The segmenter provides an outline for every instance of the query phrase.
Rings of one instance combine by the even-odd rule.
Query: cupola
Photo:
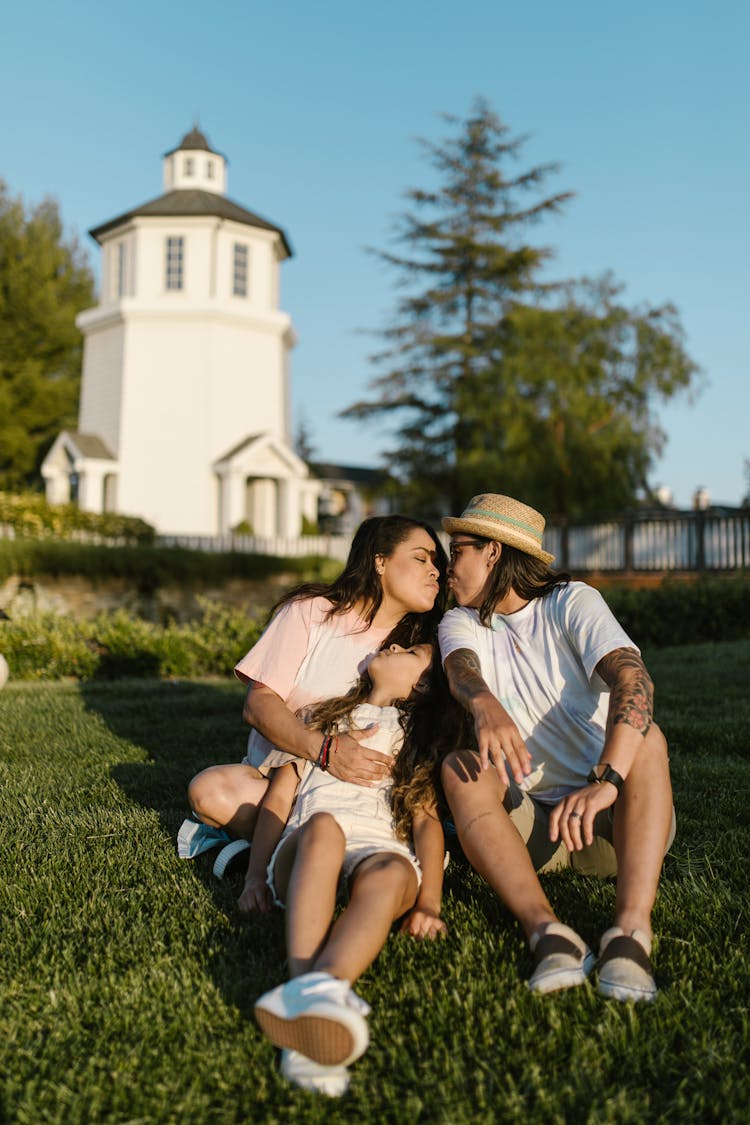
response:
[[[176,148],[165,154],[163,160],[163,185],[166,192],[178,190],[203,190],[222,195],[226,193],[227,183],[227,161],[225,157],[212,149],[207,139],[197,126],[194,126],[182,139]]]

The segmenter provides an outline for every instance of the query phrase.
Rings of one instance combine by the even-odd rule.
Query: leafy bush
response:
[[[77,622],[48,613],[0,623],[0,648],[7,660],[14,679],[53,679],[70,676],[80,679],[131,677],[176,677],[195,678],[214,675],[229,675],[236,662],[257,640],[263,624],[237,610],[203,600],[201,620],[187,625],[157,626],[121,611],[111,614],[103,614],[88,622]]]
[[[120,611],[80,623],[49,613],[0,622],[0,647],[15,679],[49,679],[73,677],[83,680],[124,676],[193,678],[229,675],[236,661],[252,646],[259,635],[263,624],[226,605],[202,599],[200,619],[189,624],[158,626]],[[652,590],[611,587],[602,593],[625,629],[639,645],[665,646],[750,638],[750,576],[689,582],[667,581]],[[265,562],[252,556],[237,556]]]
[[[287,574],[300,580],[329,580],[341,570],[341,563],[313,556],[289,559],[238,552],[211,553],[174,547],[132,546],[116,547],[33,539],[0,540],[0,580],[16,575],[27,577],[46,575],[55,577],[77,575],[93,579],[122,578],[133,582],[141,593],[150,594],[162,586],[192,581],[217,582],[231,578],[263,579],[274,575]]]
[[[50,505],[42,494],[33,493],[13,494],[0,492],[0,523],[12,527],[18,535],[36,538],[74,539],[77,533],[87,533],[120,543],[135,544],[153,544],[155,533],[154,528],[142,519],[109,512],[97,513],[84,511],[74,504]]]
[[[702,578],[692,581],[666,580],[657,587],[645,589],[633,589],[615,586],[602,591],[604,597],[628,633],[639,645],[648,644],[660,646],[736,640],[750,637],[750,575],[720,578]]]
[[[12,678],[29,680],[68,677],[88,679],[95,674],[99,661],[94,645],[86,637],[79,626],[69,618],[47,613],[39,615],[23,617],[14,622],[6,621],[0,622],[0,648],[6,657]]]
[[[244,519],[231,528],[232,533],[236,535],[247,535],[252,536],[254,533],[252,525],[247,519]]]

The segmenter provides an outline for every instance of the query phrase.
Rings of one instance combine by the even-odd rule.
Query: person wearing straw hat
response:
[[[540,513],[511,497],[489,493],[473,497],[460,517],[442,519],[450,540],[449,585],[457,606],[444,616],[439,633],[441,653],[451,690],[473,718],[477,750],[458,750],[445,760],[442,772],[444,790],[464,854],[523,926],[536,964],[527,986],[540,995],[584,984],[597,959],[578,933],[556,917],[536,874],[570,867],[581,873],[617,877],[614,924],[601,936],[597,990],[606,997],[622,1000],[654,1000],[657,990],[649,958],[652,940],[651,919],[663,858],[675,834],[666,741],[652,720],[653,686],[639,651],[595,589],[550,568],[554,557],[542,547],[545,519]]]

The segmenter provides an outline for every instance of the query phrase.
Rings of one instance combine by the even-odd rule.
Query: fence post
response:
[[[635,525],[635,520],[631,517],[624,519],[623,528],[623,565],[626,572],[632,571],[634,554],[633,545]]]
[[[695,514],[696,542],[696,569],[700,572],[705,571],[705,512],[701,509],[696,509]]]

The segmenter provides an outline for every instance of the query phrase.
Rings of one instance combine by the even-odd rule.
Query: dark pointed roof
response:
[[[67,430],[62,432],[69,437],[81,455],[88,458],[104,460],[116,460],[109,448],[99,435],[83,433],[78,431]]]
[[[314,475],[322,480],[346,482],[374,487],[384,484],[389,478],[387,470],[376,468],[309,461],[309,466]]]
[[[255,214],[223,195],[198,189],[184,189],[171,191],[132,209],[90,230],[89,234],[98,242],[109,231],[139,216],[161,216],[172,217],[195,216],[216,216],[257,228],[275,232],[280,236],[286,255],[291,257],[293,252],[283,229]]]
[[[195,150],[211,152],[216,155],[222,155],[212,148],[203,132],[201,132],[195,124],[192,129],[185,135],[176,147],[164,154],[166,156],[172,155],[175,152],[183,150]]]

